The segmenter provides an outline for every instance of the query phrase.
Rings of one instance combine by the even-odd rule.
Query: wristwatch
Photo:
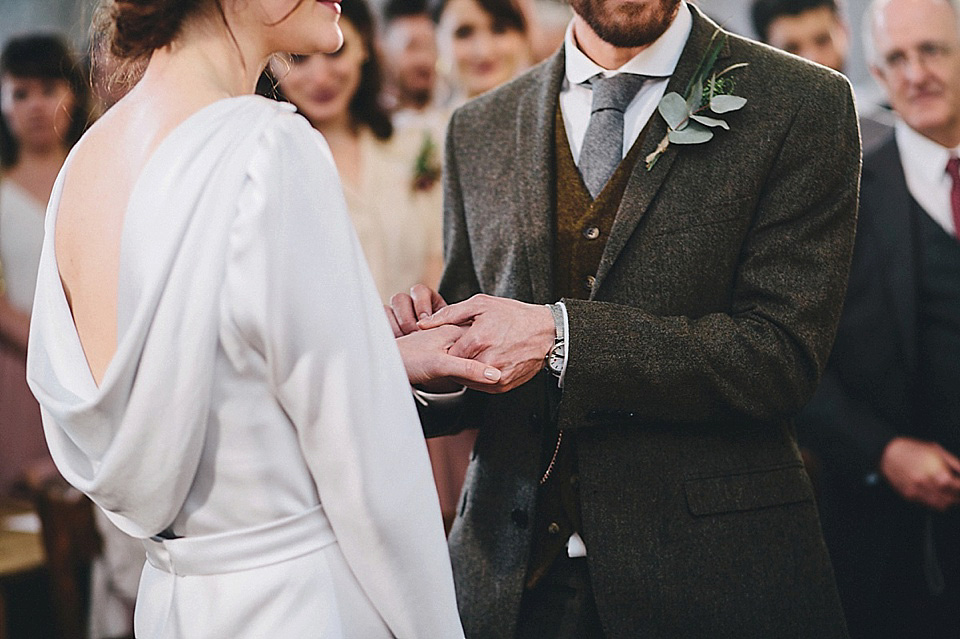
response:
[[[555,341],[553,346],[546,355],[544,368],[557,378],[561,376],[564,366],[566,354],[566,341],[564,331],[564,323],[563,312],[558,304],[547,304],[553,316],[555,328]]]

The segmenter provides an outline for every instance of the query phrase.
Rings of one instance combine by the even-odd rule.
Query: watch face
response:
[[[557,358],[551,357],[548,361],[548,365],[551,372],[557,375],[561,375],[563,368],[563,361],[561,358]]]
[[[565,344],[562,342],[555,344],[547,356],[547,366],[554,375],[558,376],[562,373],[565,353]]]

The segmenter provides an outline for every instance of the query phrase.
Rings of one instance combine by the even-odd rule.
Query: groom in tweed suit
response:
[[[845,288],[855,225],[860,157],[856,115],[849,85],[841,75],[722,31],[694,7],[679,0],[572,0],[575,15],[564,46],[555,56],[510,84],[470,102],[455,113],[448,129],[445,181],[446,270],[438,294],[420,287],[391,301],[397,335],[453,324],[465,331],[448,353],[480,360],[501,371],[497,384],[453,393],[450,379],[438,380],[419,396],[425,431],[430,436],[476,427],[478,436],[450,541],[461,614],[468,637],[762,638],[847,636],[809,485],[795,443],[791,417],[812,395],[829,352]],[[722,42],[713,70],[729,70],[727,91],[748,100],[742,109],[723,115],[729,127],[699,145],[670,144],[647,169],[668,128],[655,106],[666,92],[683,93],[713,43]],[[623,152],[612,174],[597,186],[590,95],[605,69],[646,75],[631,104],[621,105]],[[426,356],[400,335],[398,343],[408,363]]]

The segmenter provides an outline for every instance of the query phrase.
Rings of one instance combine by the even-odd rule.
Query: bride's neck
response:
[[[183,30],[173,43],[154,52],[139,83],[144,87],[162,85],[186,91],[188,95],[201,93],[216,97],[229,97],[253,93],[259,76],[269,56],[253,38],[245,37],[234,28],[233,35],[218,15],[207,18],[193,20],[184,25]]]

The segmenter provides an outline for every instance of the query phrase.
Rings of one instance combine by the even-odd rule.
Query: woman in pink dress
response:
[[[42,432],[39,408],[25,382],[25,362],[28,330],[43,236],[44,212],[53,184],[67,154],[87,125],[87,88],[69,48],[58,36],[36,34],[10,39],[0,56],[0,267],[3,273],[0,288],[0,493],[6,492],[29,470],[37,474],[52,470]]]

